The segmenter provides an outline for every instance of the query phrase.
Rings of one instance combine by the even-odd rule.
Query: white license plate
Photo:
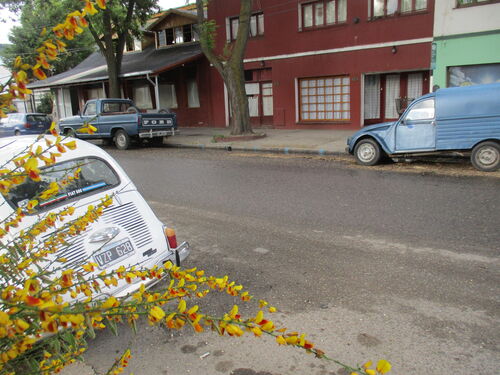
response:
[[[116,263],[122,259],[127,257],[134,253],[134,249],[129,239],[125,239],[120,241],[109,244],[105,246],[99,250],[93,255],[94,259],[100,268],[104,268]]]

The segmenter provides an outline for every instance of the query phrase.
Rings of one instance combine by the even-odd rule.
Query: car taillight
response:
[[[165,235],[167,238],[170,248],[174,249],[177,248],[177,242],[175,230],[171,228],[165,228]]]
[[[27,129],[31,128],[31,124],[29,123],[24,123],[23,127]]]

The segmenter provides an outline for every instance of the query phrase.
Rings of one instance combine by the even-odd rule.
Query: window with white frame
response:
[[[251,37],[264,36],[264,13],[257,13],[250,16],[250,20],[249,35]],[[228,33],[229,31],[230,40],[234,40],[236,39],[239,27],[239,17],[234,17],[229,19],[229,28]]]
[[[133,37],[135,38],[127,38],[124,48],[125,53],[126,52],[141,51],[142,49],[142,44],[140,39]]]
[[[165,83],[159,85],[160,103],[160,108],[167,109],[173,108],[177,108],[178,106],[176,96],[175,84]]]
[[[347,18],[347,0],[318,0],[313,2],[305,2],[300,5],[301,17],[301,23],[303,28],[309,28],[320,27],[345,22]]]
[[[105,96],[104,91],[102,87],[97,87],[99,88],[91,88],[87,90],[87,96],[88,100],[93,99],[104,98]]]
[[[149,85],[142,85],[140,86],[135,86],[133,89],[133,96],[134,102],[137,107],[141,109],[151,109],[153,108],[150,88]]]
[[[481,5],[491,3],[496,3],[500,2],[499,0],[457,0],[456,3],[456,7],[463,7]]]
[[[157,32],[158,40],[158,46],[164,46],[191,42],[199,40],[197,33],[196,33],[194,25],[190,24],[185,25],[166,29]]]
[[[350,120],[350,78],[346,76],[335,76],[299,79],[299,105],[300,121],[309,122],[330,122]]]
[[[428,0],[370,0],[369,5],[369,12],[372,17],[381,17],[408,13],[421,11],[425,11],[427,7]]]
[[[199,108],[200,106],[197,82],[195,78],[192,78],[187,81],[188,106],[190,108]]]

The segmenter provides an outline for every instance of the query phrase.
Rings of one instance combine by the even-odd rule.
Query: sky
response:
[[[10,30],[13,26],[17,24],[12,18],[16,19],[16,15],[8,12],[4,10],[2,10],[1,18],[6,20],[8,22],[0,23],[0,28],[3,30],[0,33],[0,44],[9,43],[8,36]],[[186,0],[159,0],[159,4],[162,9],[166,9],[178,7],[186,4]],[[187,0],[189,4],[195,2],[194,0]]]

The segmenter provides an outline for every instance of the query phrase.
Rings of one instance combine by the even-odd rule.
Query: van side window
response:
[[[430,98],[422,101],[414,105],[407,114],[405,118],[406,121],[410,121],[427,120],[434,119],[435,111],[434,98]]]

